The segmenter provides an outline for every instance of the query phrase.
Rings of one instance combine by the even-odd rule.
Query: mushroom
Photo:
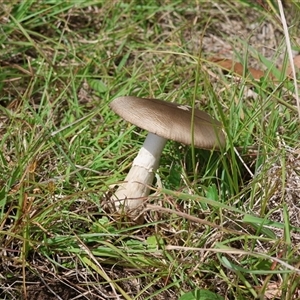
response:
[[[149,132],[144,143],[133,162],[132,166],[124,182],[120,184],[111,199],[114,203],[116,209],[125,211],[134,210],[143,203],[143,200],[150,194],[150,187],[153,181],[155,173],[158,168],[162,151],[168,139],[176,141],[187,145],[192,144],[191,122],[192,120],[192,108],[186,105],[177,104],[155,99],[148,99],[131,96],[125,96],[114,99],[110,104],[110,108],[117,114],[127,121]],[[207,149],[218,149],[225,144],[225,137],[223,132],[221,123],[215,120],[206,113],[196,109],[194,111],[194,146],[198,148]]]

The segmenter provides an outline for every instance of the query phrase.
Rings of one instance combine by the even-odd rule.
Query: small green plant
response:
[[[224,298],[218,295],[207,290],[201,289],[194,289],[196,290],[187,293],[180,297],[179,300],[223,300]]]

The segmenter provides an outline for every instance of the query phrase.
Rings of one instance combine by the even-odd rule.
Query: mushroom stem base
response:
[[[148,196],[150,192],[149,186],[151,186],[154,178],[155,173],[159,165],[160,157],[167,140],[149,132],[144,143],[138,154],[134,160],[131,168],[125,179],[124,183],[120,184],[116,192],[111,198],[113,201],[117,211],[126,211],[135,209],[143,203],[144,197]]]

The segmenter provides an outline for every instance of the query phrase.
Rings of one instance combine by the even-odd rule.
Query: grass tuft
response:
[[[89,1],[21,1],[1,4],[0,97],[0,299],[11,299],[182,299],[296,299],[300,298],[299,281],[299,194],[300,186],[299,129],[297,85],[298,67],[294,59],[295,75],[292,81],[284,71],[299,51],[297,26],[299,5],[296,1],[284,1],[282,8],[280,1],[235,1],[187,3],[183,1]],[[170,141],[165,147],[155,181],[144,212],[145,222],[139,225],[126,217],[107,213],[102,207],[113,191],[112,186],[124,180],[134,158],[145,138],[145,132],[122,120],[110,110],[108,105],[112,99],[122,95],[151,97],[190,105],[203,110],[222,122],[227,139],[227,146],[219,152],[195,149]],[[242,75],[223,70],[211,57],[230,60],[242,64]],[[265,74],[259,80],[253,79],[248,68],[255,68]],[[280,10],[285,14],[287,27],[283,29],[279,14]]]

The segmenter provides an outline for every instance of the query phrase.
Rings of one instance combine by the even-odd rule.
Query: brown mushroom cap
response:
[[[124,96],[114,99],[110,104],[111,109],[125,120],[139,127],[164,138],[173,140],[188,145],[192,143],[191,136],[191,126],[192,108],[188,106],[164,101],[156,99],[149,99],[130,96]],[[223,132],[221,123],[215,120],[206,113],[195,108],[194,117],[194,146],[198,148],[207,149],[218,149],[225,144],[225,136]]]

